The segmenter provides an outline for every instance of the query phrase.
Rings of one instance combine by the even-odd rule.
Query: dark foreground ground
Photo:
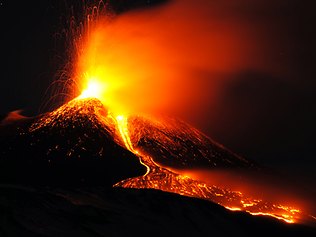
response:
[[[245,213],[229,211],[219,205],[206,201],[154,190],[143,190],[112,188],[78,188],[68,189],[37,188],[0,185],[0,236],[103,236],[315,236],[316,228],[293,224],[288,224],[266,217],[252,216]]]

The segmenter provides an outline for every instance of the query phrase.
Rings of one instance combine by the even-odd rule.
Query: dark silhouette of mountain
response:
[[[117,134],[117,126],[115,118],[108,116],[108,111],[98,99],[77,99],[69,102],[52,112],[31,118],[25,118],[16,112],[10,113],[8,117],[3,120],[0,126],[0,178],[1,182],[17,183],[72,185],[77,184],[98,185],[96,184],[111,185],[124,179],[145,174],[146,168],[139,163],[139,158],[125,148]],[[257,167],[255,163],[238,156],[208,138],[197,130],[182,121],[169,118],[164,118],[158,121],[142,116],[131,116],[128,123],[131,139],[136,148],[150,154],[156,163],[177,168],[190,168],[194,167],[215,168],[219,167],[250,168]]]
[[[140,236],[256,236],[261,235],[284,236],[313,236],[316,232],[315,228],[294,224],[290,225],[272,218],[255,216],[241,212],[232,212],[213,202],[152,189],[140,189],[113,187],[113,185],[123,180],[144,175],[147,169],[140,163],[139,158],[125,148],[117,133],[116,121],[97,99],[72,100],[71,101],[52,112],[28,119],[13,113],[0,124],[0,236],[121,236],[125,235]],[[190,167],[189,157],[193,155],[192,166],[216,167],[215,162],[221,166],[250,168],[257,167],[254,163],[238,156],[212,141],[185,123],[167,119],[163,121],[163,126],[156,124],[144,117],[130,117],[129,125],[136,126],[131,130],[131,139],[138,149],[148,153],[152,147],[153,160],[158,163],[179,167]],[[174,160],[168,163],[168,155]],[[175,155],[182,154],[180,158]]]
[[[9,121],[0,126],[0,182],[5,183],[42,184],[47,185],[96,185],[100,184],[110,186],[123,179],[141,175],[145,173],[146,168],[140,164],[138,158],[133,154],[116,143],[111,133],[114,125],[109,123],[106,126],[98,121],[96,111],[99,110],[106,113],[102,104],[96,100],[89,101],[78,101],[74,104],[67,104],[61,107],[56,111],[33,118]],[[66,114],[59,114],[60,111]]]
[[[157,118],[142,115],[144,116],[130,116],[128,124],[131,140],[134,145],[134,147],[148,154],[153,158],[155,162],[165,166],[182,169],[195,168],[233,168],[258,169],[259,165],[252,161],[244,158],[235,154],[220,144],[214,141],[192,126],[178,119],[170,117],[163,117]]]

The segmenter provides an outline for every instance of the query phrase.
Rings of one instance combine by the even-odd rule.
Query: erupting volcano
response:
[[[179,104],[185,95],[191,96],[196,93],[189,93],[191,85],[177,79],[178,75],[167,72],[166,68],[156,68],[158,64],[152,61],[156,57],[163,56],[164,52],[159,52],[158,42],[140,42],[127,36],[140,32],[131,32],[128,24],[125,29],[115,28],[121,24],[119,19],[104,13],[109,11],[106,3],[100,2],[98,7],[86,8],[86,20],[74,31],[73,48],[70,57],[72,67],[70,73],[72,99],[53,111],[31,118],[5,119],[1,126],[1,150],[2,178],[5,182],[17,184],[24,183],[48,184],[57,187],[56,196],[64,198],[72,203],[101,203],[96,194],[77,200],[73,196],[81,196],[80,192],[71,196],[58,189],[58,185],[77,187],[99,184],[117,190],[125,189],[151,191],[156,190],[199,199],[222,206],[231,211],[241,211],[256,216],[268,216],[286,223],[314,223],[314,217],[294,201],[289,203],[248,194],[240,190],[233,190],[227,185],[219,186],[191,176],[184,171],[203,168],[211,171],[219,169],[259,172],[263,169],[259,164],[234,153],[184,121],[173,116],[162,115],[163,109],[167,104],[168,110]],[[15,171],[24,173],[25,179],[18,180],[6,167],[14,169],[16,160],[29,169],[37,170],[33,174],[23,171],[21,167]],[[24,152],[33,158],[25,161],[21,157]],[[147,77],[151,73],[161,73],[153,79]],[[143,48],[143,52],[137,52],[138,48]],[[40,174],[41,178],[33,178]]]
[[[289,223],[300,221],[301,218],[308,219],[307,215],[297,208],[267,201],[258,198],[248,197],[239,191],[233,191],[223,187],[211,186],[187,176],[176,173],[172,169],[200,167],[215,168],[234,168],[259,169],[256,164],[236,155],[213,141],[197,130],[184,122],[173,118],[154,118],[149,116],[131,115],[127,117],[122,115],[114,116],[111,111],[106,109],[98,99],[91,97],[85,98],[81,95],[58,109],[44,116],[30,126],[30,133],[39,132],[54,127],[64,127],[69,126],[69,121],[77,120],[81,116],[86,116],[92,126],[106,132],[106,136],[138,157],[141,164],[145,166],[147,171],[141,176],[127,179],[114,184],[114,187],[155,189],[208,200],[215,202],[231,210],[243,210],[255,215],[268,215],[285,221]],[[78,152],[75,148],[79,149],[83,144],[78,143],[66,153],[70,156]]]

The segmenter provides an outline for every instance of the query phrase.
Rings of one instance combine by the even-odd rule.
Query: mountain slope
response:
[[[98,100],[84,100],[72,101],[52,112],[34,118],[19,120],[0,126],[0,181],[3,183],[19,183],[53,185],[112,185],[121,180],[130,177],[138,176],[145,173],[146,168],[139,163],[139,159],[133,154],[116,143],[113,133],[115,126],[111,120],[104,121],[100,121],[98,116],[108,113]]]

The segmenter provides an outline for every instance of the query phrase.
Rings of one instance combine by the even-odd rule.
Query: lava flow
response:
[[[114,141],[139,157],[140,163],[147,167],[147,172],[142,176],[123,180],[113,186],[114,187],[156,189],[192,197],[205,199],[219,204],[230,210],[237,211],[245,211],[253,215],[267,215],[284,221],[288,223],[292,223],[300,221],[305,215],[302,211],[297,208],[270,202],[265,200],[244,195],[242,192],[230,190],[226,188],[213,185],[208,185],[203,182],[175,172],[161,164],[167,162],[161,158],[169,154],[169,158],[173,160],[169,166],[179,167],[180,166],[185,167],[195,163],[207,165],[211,168],[216,164],[220,166],[245,167],[247,168],[255,167],[255,164],[240,157],[234,154],[210,140],[206,136],[187,124],[179,120],[160,119],[151,119],[141,116],[126,116],[120,115],[116,116],[110,111],[104,113],[100,106],[101,102],[92,96],[79,96],[58,109],[41,118],[39,122],[31,125],[31,133],[46,126],[67,126],[67,119],[77,117],[73,113],[77,112],[76,107],[85,107],[86,103],[90,109],[83,108],[83,113],[87,113],[96,127],[102,126],[112,137]],[[187,150],[191,150],[193,156],[188,158]],[[182,152],[176,150],[180,143]],[[95,109],[91,109],[91,105],[95,104]],[[174,140],[167,138],[172,136]],[[148,136],[149,132],[153,137]],[[222,164],[218,163],[222,160]]]
[[[154,101],[145,96],[156,97],[155,101],[165,100],[166,80],[162,72],[161,79],[165,83],[157,85],[151,82],[147,85],[146,77],[152,68],[152,73],[159,71],[154,62],[148,61],[146,67],[137,69],[133,61],[143,56],[140,61],[146,62],[147,53],[157,53],[154,44],[144,44],[143,54],[133,51],[133,43],[140,47],[135,40],[128,41],[125,34],[129,35],[128,24],[124,30],[114,28],[103,19],[94,17],[97,22],[90,26],[88,34],[80,44],[80,52],[75,52],[78,61],[74,70],[74,78],[78,79],[80,95],[61,108],[43,118],[39,124],[35,124],[31,129],[35,130],[59,117],[68,116],[67,108],[72,107],[76,104],[97,99],[107,108],[107,115],[97,111],[86,111],[96,116],[98,124],[102,123],[106,130],[110,130],[113,137],[116,142],[137,156],[142,164],[147,167],[147,172],[142,176],[123,180],[113,186],[115,187],[157,189],[164,191],[192,197],[205,199],[219,204],[230,210],[236,210],[245,211],[253,215],[267,215],[291,223],[298,222],[306,216],[300,208],[272,202],[248,196],[239,191],[233,191],[224,187],[220,187],[213,185],[208,185],[203,182],[175,172],[171,168],[189,168],[193,166],[206,168],[227,167],[256,168],[256,164],[236,155],[213,141],[196,129],[182,121],[170,118],[159,118],[151,116],[142,116],[130,109],[135,107],[139,108],[138,104]],[[130,55],[126,55],[125,51],[134,53]],[[152,54],[149,59],[156,58]],[[168,87],[173,87],[172,81]],[[190,89],[190,84],[185,86]],[[135,100],[135,94],[139,97]],[[114,43],[116,39],[119,43]]]
[[[200,181],[195,180],[187,176],[181,175],[174,172],[169,169],[157,164],[150,155],[138,150],[133,147],[127,126],[128,119],[120,117],[117,125],[122,139],[127,149],[128,149],[140,158],[141,163],[147,167],[147,172],[144,176],[123,180],[114,186],[129,188],[149,188],[158,189],[164,191],[176,193],[182,195],[206,199],[217,203],[225,207],[230,210],[246,211],[254,215],[264,215],[271,216],[289,223],[294,223],[299,219],[300,213],[299,209],[278,204],[271,203],[263,200],[245,196],[241,192],[229,190],[222,187],[218,187],[214,185],[210,186]],[[171,149],[176,146],[176,141],[169,140],[164,149]],[[200,144],[195,143],[196,149],[203,149],[203,144],[201,141]],[[172,128],[178,130],[181,134],[181,126]],[[181,138],[184,140],[189,139],[190,134],[188,132],[187,137]],[[149,129],[142,124],[139,124],[145,129]],[[164,139],[162,138],[156,137],[157,141]],[[167,121],[160,120],[161,124]],[[135,122],[132,126],[138,126]],[[139,139],[146,139],[146,136]],[[182,156],[183,161],[186,158]]]

